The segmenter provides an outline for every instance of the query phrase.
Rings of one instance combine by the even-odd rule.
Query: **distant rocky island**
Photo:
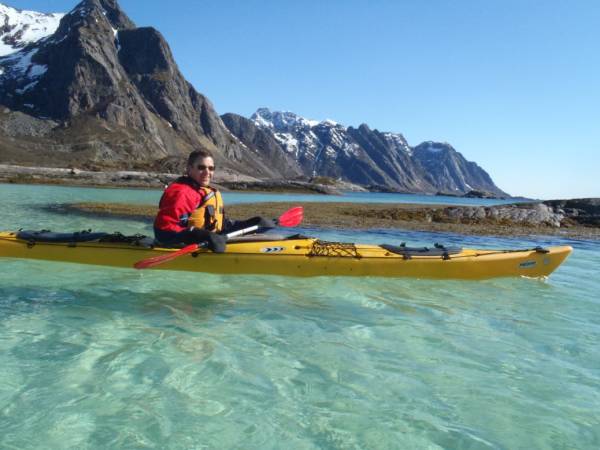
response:
[[[223,177],[227,182],[284,185],[289,182],[315,184],[310,181],[320,177],[342,185],[377,191],[464,195],[470,192],[480,192],[492,197],[507,197],[506,193],[497,187],[488,173],[474,162],[468,161],[448,143],[427,142],[410,146],[401,133],[377,131],[364,124],[355,127],[342,125],[330,120],[313,121],[292,113],[259,108],[249,119],[233,113],[218,115],[207,97],[199,92],[183,77],[163,36],[153,27],[137,27],[114,0],[84,0],[66,14],[46,14],[17,10],[0,3],[0,18],[4,24],[0,30],[0,164],[12,167],[45,167],[68,170],[67,177],[47,176],[55,181],[108,185],[135,184],[154,186],[182,172],[185,157],[192,149],[203,148],[213,152]],[[3,178],[16,182],[41,181],[42,176],[16,172]]]

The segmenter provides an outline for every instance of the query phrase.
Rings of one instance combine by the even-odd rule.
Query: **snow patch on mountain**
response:
[[[32,59],[39,49],[35,48],[31,50],[23,50],[13,54],[4,57],[0,62],[1,73],[3,76],[0,83],[6,79],[10,78],[17,79],[23,79],[27,84],[14,92],[21,94],[35,86],[38,80],[49,68],[45,65],[33,63]]]
[[[272,111],[268,108],[259,108],[250,118],[259,128],[263,128],[272,132],[275,138],[282,146],[285,151],[296,159],[301,159],[305,161],[317,161],[323,154],[332,159],[338,154],[335,145],[342,146],[344,142],[344,138],[338,134],[345,132],[346,128],[330,119],[319,121],[308,119],[288,111]],[[329,144],[334,144],[334,146],[322,143],[322,136],[328,136]],[[350,147],[347,151],[353,151]]]
[[[393,147],[403,151],[407,153],[408,155],[412,155],[412,149],[402,134],[386,132],[382,134],[387,143]]]
[[[424,144],[426,144],[425,150],[432,153],[439,153],[443,151],[447,148],[445,144],[429,141],[428,141]]]
[[[278,142],[282,145],[285,150],[295,156],[297,155],[298,149],[298,140],[294,138],[291,134],[287,133],[273,133],[273,135]]]
[[[45,14],[33,11],[19,10],[0,3],[0,56],[5,56],[16,52],[28,45],[53,34],[57,29],[64,14],[60,13]]]
[[[31,89],[37,85],[38,81],[39,80],[35,80],[24,86],[23,88],[17,89],[14,91],[18,94],[22,94],[21,95],[25,92]]]
[[[272,111],[268,108],[260,108],[251,116],[251,120],[254,121],[257,126],[265,128],[274,129],[281,131],[292,131],[300,129],[309,129],[319,124],[318,121],[306,119],[292,112],[286,111]]]
[[[113,33],[115,45],[117,49],[117,52],[120,52],[121,48],[120,42],[119,39],[119,31],[113,27],[111,26]]]

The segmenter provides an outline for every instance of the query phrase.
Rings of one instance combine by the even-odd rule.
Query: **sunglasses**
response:
[[[196,169],[200,171],[209,170],[207,171],[214,172],[215,170],[215,166],[208,166],[201,164],[200,164],[196,166]]]

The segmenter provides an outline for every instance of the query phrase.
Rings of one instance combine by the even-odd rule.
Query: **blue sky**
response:
[[[542,198],[600,197],[600,1],[518,0],[361,0],[195,1],[121,0],[120,5],[138,26],[155,26],[166,38],[185,77],[212,101],[218,113],[233,112],[249,117],[258,107],[292,111],[313,120],[332,119],[345,125],[367,124],[373,129],[403,133],[412,146],[426,140],[445,141],[489,172],[498,186],[511,194]],[[12,7],[48,12],[67,12],[79,2],[62,0],[4,1]]]

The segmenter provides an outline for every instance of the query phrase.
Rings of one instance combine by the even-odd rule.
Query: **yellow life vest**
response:
[[[206,187],[199,188],[206,193],[201,204],[193,211],[188,220],[188,226],[204,229],[215,232],[219,232],[223,230],[224,214],[224,207],[221,195],[217,189]]]

